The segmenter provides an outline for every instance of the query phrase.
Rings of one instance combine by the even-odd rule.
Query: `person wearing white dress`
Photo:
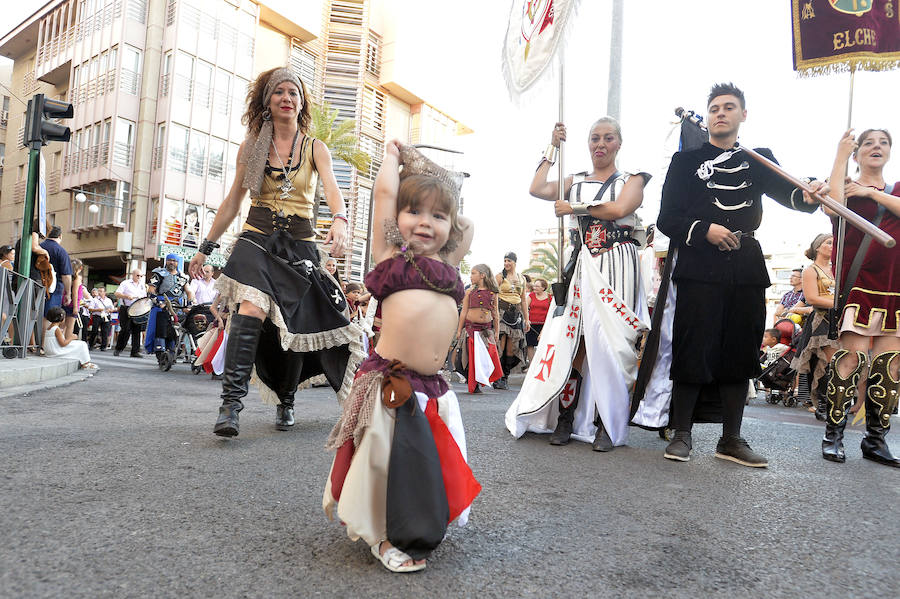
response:
[[[78,340],[76,335],[66,336],[60,325],[65,319],[65,313],[62,308],[55,307],[48,310],[47,318],[51,325],[45,336],[44,349],[46,355],[78,359],[81,368],[98,368],[91,362],[87,342]]]

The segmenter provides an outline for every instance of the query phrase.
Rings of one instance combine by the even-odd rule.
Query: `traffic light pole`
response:
[[[31,256],[33,251],[32,244],[32,237],[36,195],[39,182],[39,170],[41,141],[30,143],[26,189],[24,204],[24,210],[22,232],[19,257],[17,255],[18,273],[26,278],[30,278]]]
[[[42,146],[51,141],[69,142],[71,132],[69,128],[47,119],[65,119],[74,117],[74,110],[72,104],[57,100],[46,98],[44,94],[36,94],[28,102],[24,135],[24,141],[29,150],[28,170],[23,220],[22,235],[19,252],[17,258],[19,274],[26,278],[30,277],[32,250],[32,237],[36,198],[40,176],[40,153]]]

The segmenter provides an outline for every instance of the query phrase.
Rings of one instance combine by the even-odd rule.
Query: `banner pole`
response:
[[[840,319],[842,307],[846,299],[842,297],[841,291],[843,284],[842,278],[843,256],[845,242],[846,220],[838,215],[838,220],[836,245],[834,306],[833,315],[829,323],[829,339],[838,339],[838,323]],[[856,67],[851,63],[850,70],[850,76],[847,129],[851,129],[852,123],[853,97]],[[846,206],[846,196],[844,202]],[[847,173],[845,169],[845,178]]]
[[[562,284],[564,277],[563,278],[564,261],[564,217],[560,216],[558,219],[558,273],[557,282]],[[565,200],[565,172],[564,168],[565,146],[565,141],[560,141],[559,147],[558,164],[558,198],[561,202]],[[564,123],[564,63],[561,51],[558,52],[559,62],[559,91],[558,122]]]

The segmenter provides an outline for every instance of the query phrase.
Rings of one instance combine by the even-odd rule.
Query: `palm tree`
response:
[[[528,267],[522,273],[535,277],[539,277],[551,282],[556,281],[559,273],[559,255],[557,243],[552,242],[547,245],[538,248]]]
[[[339,110],[331,108],[326,101],[320,105],[312,103],[311,110],[310,136],[321,140],[329,149],[333,157],[348,163],[359,171],[366,171],[371,161],[371,157],[363,151],[358,148],[358,139],[354,133],[356,124],[354,119],[346,119],[336,123]]]
[[[470,249],[461,260],[459,265],[459,269],[461,274],[469,274],[471,271],[471,266],[468,261],[469,256],[471,256],[472,252]]]
[[[339,110],[331,108],[327,101],[320,104],[312,104],[310,108],[311,121],[308,134],[312,137],[320,140],[328,147],[333,159],[342,161],[350,165],[362,173],[367,173],[372,157],[359,148],[358,139],[355,133],[356,123],[354,119],[345,119],[337,122]],[[323,221],[317,220],[317,238],[324,239],[330,220]],[[324,199],[324,188],[320,177],[317,184],[315,202],[318,207]],[[344,277],[347,276],[345,259],[338,260],[345,263],[338,267],[344,269]],[[352,248],[353,229],[351,224],[349,232],[350,238],[349,242]],[[368,256],[368,247],[363,256]]]

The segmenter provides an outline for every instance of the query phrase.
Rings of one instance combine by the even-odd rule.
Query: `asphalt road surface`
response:
[[[861,460],[859,427],[847,431],[847,464],[827,463],[818,455],[822,428],[803,408],[775,407],[758,400],[748,408],[743,430],[754,449],[771,458],[769,469],[751,469],[713,458],[718,426],[695,427],[695,452],[689,464],[662,459],[664,444],[653,431],[632,430],[628,446],[600,455],[579,441],[562,448],[548,446],[546,436],[528,435],[517,441],[504,429],[503,416],[516,390],[471,396],[458,385],[472,468],[483,486],[466,529],[454,525],[421,574],[397,575],[382,569],[362,542],[351,543],[339,523],[327,521],[320,504],[331,456],[322,446],[339,413],[332,391],[319,388],[297,394],[297,425],[288,433],[274,430],[274,408],[262,405],[253,390],[241,415],[241,435],[229,441],[212,435],[221,385],[178,364],[169,374],[157,371],[153,357],[140,360],[94,353],[102,371],[87,381],[38,393],[0,399],[0,450],[4,456],[0,492],[0,595],[7,597],[560,597],[900,597],[900,471]],[[900,432],[887,437],[900,454]]]

